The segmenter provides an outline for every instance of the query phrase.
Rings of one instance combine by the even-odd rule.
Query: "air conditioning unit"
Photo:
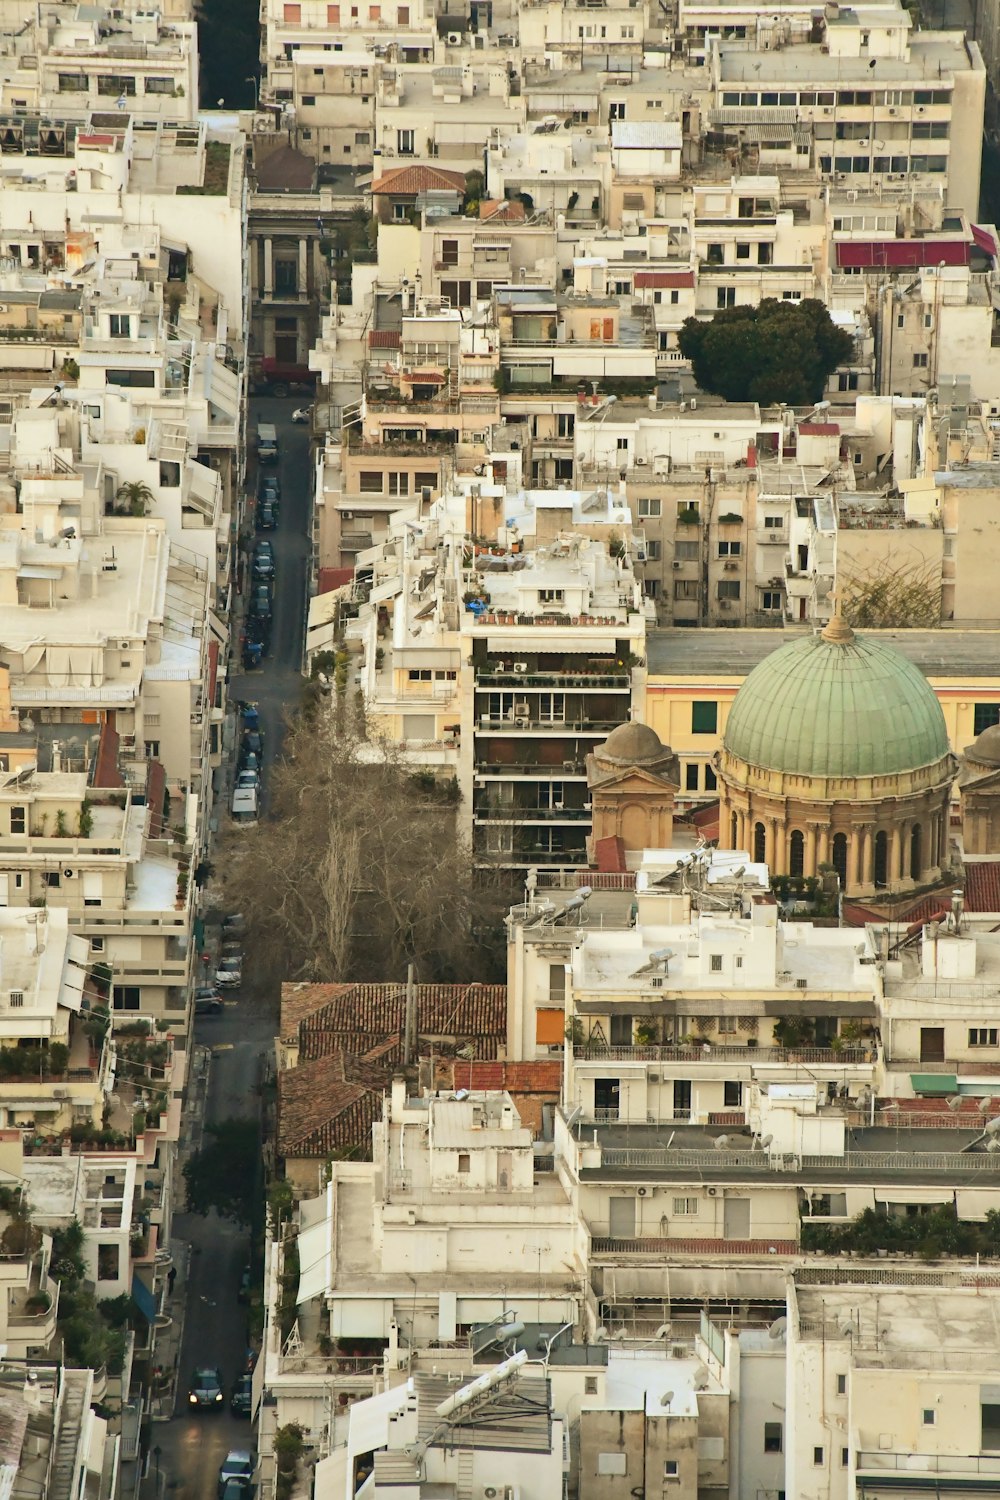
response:
[[[521,661],[513,663],[513,671],[519,674],[523,674],[528,671],[529,665],[527,662]]]
[[[676,570],[682,568],[682,562],[676,559],[673,563],[673,568]]]
[[[75,874],[75,869],[67,867],[63,869],[62,873],[64,879],[70,880],[74,878]]]
[[[451,46],[462,46],[462,33],[453,31],[447,34],[447,43]]]
[[[644,467],[648,465],[648,460],[645,458],[637,458],[633,461],[636,467]]]
[[[8,304],[0,303],[0,313],[6,313],[8,310]]]
[[[738,571],[738,564],[734,562],[726,562],[724,565],[724,571]]]
[[[730,599],[721,599],[719,602],[720,609],[725,610],[730,610],[732,606]]]
[[[663,976],[655,976],[650,979],[649,983],[651,989],[662,989],[664,983]]]
[[[649,1189],[641,1186],[637,1188],[637,1197],[644,1197],[648,1195]]]
[[[661,1075],[657,1072],[651,1072],[653,1071],[647,1073],[647,1081],[658,1083]]]

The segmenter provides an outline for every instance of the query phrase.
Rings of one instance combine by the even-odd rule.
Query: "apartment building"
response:
[[[56,1463],[67,1464],[89,1494],[105,1499],[115,1494],[120,1472],[120,1436],[111,1432],[108,1418],[99,1414],[95,1408],[105,1393],[106,1381],[89,1369],[73,1369],[36,1358],[0,1373],[0,1405],[5,1441],[0,1457],[0,1477],[13,1500],[55,1494]]]
[[[0,46],[0,81],[5,141],[22,126],[21,111],[44,115],[44,124],[33,133],[36,152],[50,155],[68,120],[79,120],[93,110],[136,111],[149,121],[188,122],[197,106],[199,85],[197,26],[184,7],[147,10],[135,6],[97,7],[85,16],[69,4],[54,4],[38,14],[21,5],[10,7]]]
[[[284,0],[271,0],[261,11],[262,104],[284,108],[295,103],[295,58],[299,50],[357,52],[403,65],[432,61],[435,53],[434,11],[421,0],[411,0],[405,4],[366,3],[358,6],[324,3],[320,0],[302,0],[297,4]]]
[[[631,565],[631,516],[617,492],[512,491],[485,476],[393,522],[390,543],[358,557],[358,577],[370,584],[370,601],[356,628],[365,656],[361,679],[371,717],[419,763],[448,768],[457,775],[468,829],[485,862],[513,866],[584,863],[590,821],[586,790],[585,756],[642,700],[646,609]]]

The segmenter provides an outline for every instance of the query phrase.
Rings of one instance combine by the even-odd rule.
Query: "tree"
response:
[[[213,1210],[241,1225],[250,1225],[254,1212],[260,1142],[257,1122],[252,1118],[232,1117],[206,1126],[206,1139],[201,1148],[190,1156],[184,1167],[188,1211],[206,1215]]]
[[[841,581],[842,613],[852,626],[870,629],[913,628],[932,628],[941,624],[941,580],[938,566],[919,557],[912,562],[896,560],[890,567],[883,561],[851,573]]]
[[[420,979],[428,981],[489,980],[497,969],[507,903],[496,884],[477,875],[470,849],[456,831],[454,782],[443,785],[427,774],[412,774],[393,743],[360,739],[350,726],[338,734],[337,721],[344,718],[327,699],[292,723],[285,744],[285,758],[272,773],[269,817],[243,832],[228,862],[226,899],[231,909],[245,912],[249,930],[267,937],[258,960],[275,978],[340,982],[398,980],[412,961]]]
[[[694,377],[700,388],[733,401],[755,401],[764,406],[776,404],[809,405],[821,399],[830,373],[853,355],[853,339],[834,325],[824,304],[812,298],[801,302],[766,299],[756,306],[740,306],[722,309],[707,323],[692,317],[684,320],[678,338],[680,352],[691,361]]]
[[[119,502],[119,513],[140,517],[146,516],[155,498],[153,492],[144,481],[127,481],[120,484],[116,492],[116,498]]]

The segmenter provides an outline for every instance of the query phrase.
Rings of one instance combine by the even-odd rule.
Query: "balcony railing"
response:
[[[574,1047],[576,1061],[681,1062],[739,1061],[751,1066],[800,1063],[842,1066],[873,1064],[876,1060],[875,1047],[844,1047],[840,1049],[810,1046],[800,1048],[762,1047],[728,1044],[713,1044],[605,1046],[589,1043]]]
[[[653,1170],[707,1175],[710,1179],[720,1173],[786,1174],[791,1170],[828,1172],[837,1174],[859,1172],[932,1176],[958,1181],[966,1172],[981,1176],[992,1174],[1000,1176],[1000,1164],[993,1153],[893,1151],[846,1151],[843,1156],[772,1153],[762,1150],[696,1150],[631,1147],[603,1147],[602,1166],[607,1169]]]
[[[590,804],[580,807],[569,807],[513,806],[508,804],[495,806],[477,807],[473,810],[476,822],[509,822],[514,823],[542,821],[562,821],[589,820],[592,815],[592,809]]]
[[[591,1250],[593,1255],[609,1255],[616,1257],[624,1255],[654,1256],[675,1255],[695,1255],[700,1257],[722,1255],[796,1255],[801,1252],[797,1241],[784,1239],[757,1239],[735,1240],[693,1237],[675,1238],[638,1236],[630,1237],[619,1237],[606,1234],[593,1234],[593,1229],[606,1226],[592,1226]]]
[[[857,1469],[912,1474],[1000,1476],[1000,1455],[971,1455],[860,1450],[857,1455]],[[996,1487],[992,1485],[985,1488],[992,1490]]]

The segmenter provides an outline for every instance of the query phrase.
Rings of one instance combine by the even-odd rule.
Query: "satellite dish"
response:
[[[692,1378],[692,1385],[695,1390],[702,1390],[709,1384],[709,1371],[703,1364],[699,1364]]]
[[[838,1320],[838,1327],[841,1334],[846,1337],[852,1337],[856,1331],[853,1320],[847,1317]]]
[[[961,1109],[963,1101],[961,1097],[956,1095],[947,1099],[946,1103],[950,1111],[954,1112]]]
[[[994,1137],[1000,1132],[1000,1116],[995,1116],[985,1122],[984,1129],[987,1135]]]
[[[988,1114],[993,1105],[993,1101],[991,1097],[987,1096],[980,1099],[977,1106],[979,1113],[984,1116]]]
[[[658,1328],[653,1335],[654,1339],[664,1338],[670,1335],[671,1331],[671,1323],[663,1323]]]
[[[784,1339],[787,1331],[788,1321],[787,1316],[780,1316],[768,1327],[768,1338],[775,1341]]]
[[[608,1340],[609,1336],[607,1329],[603,1326],[597,1328],[595,1335],[595,1340],[598,1342],[603,1342]]]
[[[661,1406],[668,1407],[671,1405],[674,1398],[674,1391],[667,1391],[661,1396],[660,1401]]]
[[[774,1139],[773,1134],[769,1133],[761,1138],[760,1143],[762,1149],[768,1149],[773,1143]]]
[[[713,1139],[713,1148],[721,1152],[729,1148],[730,1142],[730,1136],[723,1134]]]

